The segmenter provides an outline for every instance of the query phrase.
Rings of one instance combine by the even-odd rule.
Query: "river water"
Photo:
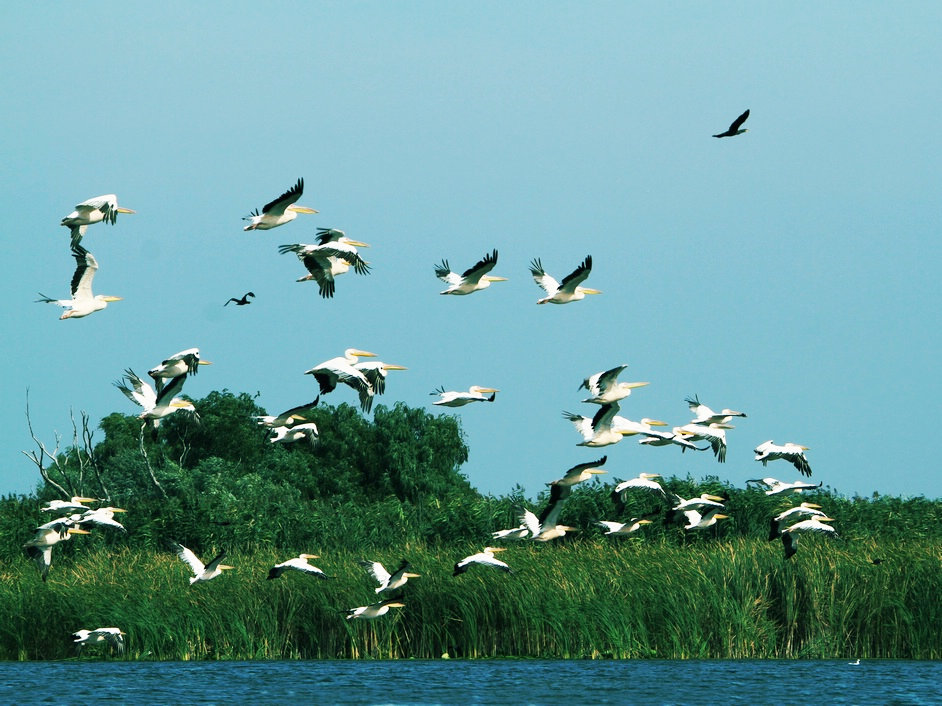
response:
[[[75,704],[79,703],[164,704],[281,704],[285,703],[396,704],[685,704],[701,706],[705,703],[792,704],[815,702],[827,704],[942,704],[942,662],[875,660],[853,665],[846,660],[817,661],[641,660],[607,661],[489,660],[180,662],[73,661],[0,663],[0,704]]]

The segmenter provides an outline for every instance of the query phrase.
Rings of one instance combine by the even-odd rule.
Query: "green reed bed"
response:
[[[684,541],[633,538],[586,540],[545,545],[517,542],[500,555],[515,571],[514,575],[475,566],[458,578],[451,575],[455,561],[480,549],[480,545],[409,546],[400,553],[330,553],[313,562],[335,578],[327,581],[290,572],[275,581],[265,580],[270,567],[288,556],[265,549],[226,558],[236,569],[207,583],[188,586],[188,570],[173,553],[101,548],[58,558],[44,584],[26,559],[0,565],[0,659],[64,659],[76,655],[69,633],[83,627],[118,626],[127,632],[127,659],[436,658],[446,653],[453,657],[646,658],[707,658],[884,657],[942,659],[938,627],[942,625],[940,547],[937,542],[837,542],[803,537],[797,556],[785,562],[780,544],[744,538]],[[345,610],[377,600],[374,582],[356,562],[361,558],[381,560],[391,569],[405,556],[422,576],[409,582],[402,593],[406,606],[374,621],[344,620]]]

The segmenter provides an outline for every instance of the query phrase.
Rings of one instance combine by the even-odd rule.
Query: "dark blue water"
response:
[[[550,661],[539,660],[405,661],[145,662],[91,661],[0,663],[0,704],[56,703],[199,704],[266,704],[307,702],[357,704],[687,704],[701,706],[706,703],[793,704],[816,702],[824,704],[942,704],[942,662],[865,661],[854,667],[846,661]]]

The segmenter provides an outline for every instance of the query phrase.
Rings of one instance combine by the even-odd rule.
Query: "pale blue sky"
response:
[[[198,399],[215,388],[254,394],[271,413],[314,398],[315,382],[302,371],[353,346],[410,369],[390,376],[384,404],[430,405],[433,388],[460,389],[476,384],[501,388],[496,403],[459,409],[472,455],[464,469],[477,489],[502,495],[519,482],[530,496],[571,465],[609,455],[607,480],[646,472],[719,476],[737,485],[765,474],[793,481],[798,472],[780,461],[761,469],[751,450],[766,439],[805,443],[815,478],[844,493],[942,496],[942,480],[931,452],[941,395],[934,362],[940,345],[940,89],[942,5],[934,3],[525,3],[353,2],[349,3],[219,3],[20,3],[3,10],[0,136],[8,273],[3,286],[4,398],[0,492],[28,492],[39,476],[21,451],[33,448],[25,423],[25,397],[29,386],[34,428],[51,445],[56,431],[71,439],[70,415],[136,411],[112,385],[127,366],[141,373],[178,350],[197,345],[214,365],[188,381],[184,392]],[[622,405],[623,415],[687,423],[686,395],[749,413],[732,431],[727,462],[626,441],[602,450],[585,449],[561,410],[595,413],[576,388],[585,376],[627,362],[623,379],[651,381]],[[101,263],[94,291],[125,298],[89,318],[61,322],[56,307],[33,303],[37,291],[65,297],[74,265],[60,219],[82,200],[111,191],[138,214],[90,228],[85,244]],[[310,242],[317,226],[338,228],[369,244],[370,277],[341,276],[334,301],[321,300],[296,258],[276,253],[281,243]],[[590,284],[605,293],[565,307],[535,306],[540,293],[526,269],[533,256],[560,277],[588,255],[595,259]],[[432,266],[444,257],[461,270],[495,247],[501,253],[494,273],[510,279],[469,297],[441,297]],[[321,211],[272,231],[243,233],[241,217],[293,184],[305,178],[303,204]],[[732,140],[711,138],[747,107],[749,132]],[[248,289],[259,295],[250,307],[221,306]],[[326,401],[356,401],[352,392],[340,389]]]

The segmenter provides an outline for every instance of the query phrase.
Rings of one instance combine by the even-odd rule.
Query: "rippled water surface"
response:
[[[257,704],[300,702],[370,704],[602,704],[701,704],[708,703],[793,704],[813,701],[829,704],[942,704],[942,662],[864,661],[857,666],[842,661],[638,661],[450,660],[428,661],[394,661],[156,662],[87,661],[0,663],[0,703],[15,704],[45,703],[224,704],[251,702]]]

